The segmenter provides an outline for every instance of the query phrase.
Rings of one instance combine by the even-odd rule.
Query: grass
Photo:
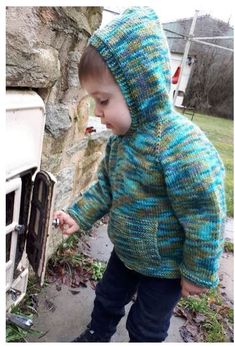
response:
[[[195,296],[184,298],[182,298],[177,306],[189,312],[188,315],[193,320],[198,314],[204,316],[204,318],[197,329],[199,329],[197,342],[230,342],[233,328],[233,316],[234,312],[232,308],[226,305],[218,287],[218,288],[210,290],[209,292],[200,296]],[[192,121],[202,129],[218,151],[223,161],[226,170],[225,185],[227,211],[227,215],[232,218],[234,214],[233,189],[233,121],[231,120],[195,113]],[[225,240],[224,249],[225,252],[233,252],[233,243]],[[191,115],[185,115],[190,119],[191,119]]]
[[[233,314],[233,309],[224,303],[224,299],[220,293],[218,286],[216,289],[212,289],[207,293],[200,296],[190,296],[186,298],[182,298],[178,304],[181,310],[185,310],[185,315],[188,319],[193,325],[197,324],[198,328],[197,334],[194,341],[197,342],[231,342],[232,338],[232,329],[234,321]]]
[[[198,297],[190,297],[181,299],[178,306],[190,312],[195,316],[198,314],[204,315],[205,319],[201,322],[200,327],[203,338],[203,342],[228,342],[224,340],[228,329],[228,325],[233,325],[233,309],[223,304],[223,299],[217,288],[209,291],[208,293]],[[225,182],[227,209],[227,215],[233,217],[233,121],[225,119],[199,114],[195,114],[193,121],[196,124],[203,130],[217,149],[224,163],[226,171],[226,178]],[[96,281],[103,277],[102,276],[105,268],[105,264],[92,259],[81,253],[77,253],[76,245],[79,241],[76,235],[74,234],[61,244],[51,260],[53,267],[59,266],[64,271],[69,270],[72,276],[75,268],[79,270],[86,269],[85,280],[89,278]],[[31,333],[39,333],[34,331],[28,332],[17,327],[7,324],[7,342],[27,342],[27,336]],[[26,309],[31,293],[38,290],[37,284],[33,281],[28,283],[27,293],[24,301],[17,307],[12,310],[13,313],[32,316]],[[225,242],[224,250],[228,252],[233,252],[233,244],[229,242]],[[192,117],[186,115],[189,119]]]
[[[233,242],[227,241],[225,241],[224,244],[224,251],[228,253],[234,253],[234,246]]]
[[[6,342],[27,342],[27,338],[29,334],[29,332],[18,327],[14,325],[7,323],[6,326]],[[18,314],[22,314],[21,312]]]
[[[9,323],[8,321],[6,324],[6,342],[28,342],[28,338],[33,335],[37,335],[37,336],[41,334],[41,332],[37,331],[32,328],[26,330],[19,327],[14,324]],[[26,311],[25,307],[17,306],[10,312],[28,318],[33,319],[33,314],[31,313],[32,314],[25,313]]]
[[[76,287],[81,283],[84,284],[89,280],[96,281],[100,280],[102,278],[104,271],[106,267],[106,263],[99,261],[80,251],[78,251],[78,245],[82,242],[81,237],[76,234],[72,234],[72,235],[62,242],[57,249],[50,259],[48,263],[48,275],[58,279],[63,283],[67,282],[71,286]],[[78,278],[80,283],[77,280]]]
[[[81,237],[76,234],[73,234],[61,242],[53,256],[49,259],[48,267],[55,271],[55,277],[62,281],[61,282],[73,287],[86,285],[86,282],[91,281],[97,281],[101,279],[106,267],[106,263],[99,261],[88,256],[77,250],[78,243],[81,243]],[[24,298],[17,306],[12,308],[11,312],[20,315],[33,319],[33,315],[38,312],[34,307],[34,300],[40,292],[41,288],[36,277],[30,277],[28,282],[26,294]],[[6,342],[28,342],[29,335],[40,335],[43,333],[34,329],[24,330],[17,326],[7,322],[6,327]],[[76,283],[76,274],[81,281],[80,283]],[[50,278],[48,271],[47,273],[47,279]],[[49,283],[44,283],[45,287]],[[65,278],[66,282],[63,282]]]
[[[21,302],[16,306],[11,309],[11,313],[12,313],[33,319],[33,315],[35,312],[32,313],[31,300],[31,295],[36,295],[41,292],[41,287],[39,286],[38,281],[36,277],[30,276],[28,282],[27,291],[25,296]],[[25,330],[15,325],[8,322],[6,324],[6,342],[28,342],[28,337],[32,335],[39,335],[42,333],[38,331],[37,331],[32,328],[28,330]]]
[[[233,121],[231,120],[196,113],[193,118],[193,122],[196,124],[202,129],[218,151],[223,161],[226,170],[225,187],[226,194],[227,214],[229,217],[233,217],[234,213],[233,202],[233,191],[234,193],[233,184]],[[191,116],[185,115],[190,119],[191,119]]]

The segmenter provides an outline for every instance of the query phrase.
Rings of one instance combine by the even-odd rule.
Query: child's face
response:
[[[131,118],[129,110],[127,105],[118,85],[114,81],[110,73],[107,72],[102,78],[95,79],[91,77],[87,78],[82,84],[90,96],[92,96],[95,101],[95,115],[100,118],[102,124],[106,125],[107,128],[112,130],[113,134],[118,135],[124,135],[129,129],[131,125]]]

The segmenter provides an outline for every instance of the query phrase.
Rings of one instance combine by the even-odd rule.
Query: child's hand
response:
[[[54,219],[59,219],[59,226],[64,234],[66,235],[70,235],[79,230],[80,229],[78,225],[72,217],[66,213],[62,211],[56,211],[54,214]]]
[[[184,297],[186,297],[190,295],[197,295],[208,291],[208,289],[203,287],[198,286],[194,284],[193,283],[186,280],[187,279],[182,278],[181,281],[181,295]]]

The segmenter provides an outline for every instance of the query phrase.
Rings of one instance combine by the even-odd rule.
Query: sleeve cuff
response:
[[[83,231],[87,231],[91,229],[92,228],[92,224],[88,223],[81,217],[81,214],[76,213],[73,208],[68,208],[66,212],[67,213],[72,217]]]
[[[181,264],[180,268],[181,276],[183,277],[187,280],[199,286],[207,288],[214,288],[218,286],[219,282],[218,274],[216,273],[210,273],[205,270],[204,269],[204,274],[203,276],[203,272],[193,273],[190,271],[188,271],[186,267],[182,264]]]

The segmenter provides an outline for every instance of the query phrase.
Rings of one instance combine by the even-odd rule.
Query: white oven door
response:
[[[27,239],[26,250],[29,261],[35,272],[40,281],[40,284],[43,285],[46,267],[46,258],[49,238],[50,230],[52,226],[53,211],[54,205],[54,200],[56,179],[53,175],[45,171],[41,171],[36,174],[34,182],[33,193],[31,203],[31,209],[29,221]]]
[[[8,291],[12,285],[15,267],[15,260],[17,245],[18,231],[19,233],[18,227],[20,210],[21,194],[21,188],[22,186],[20,178],[16,178],[6,182],[6,242],[6,291]]]

